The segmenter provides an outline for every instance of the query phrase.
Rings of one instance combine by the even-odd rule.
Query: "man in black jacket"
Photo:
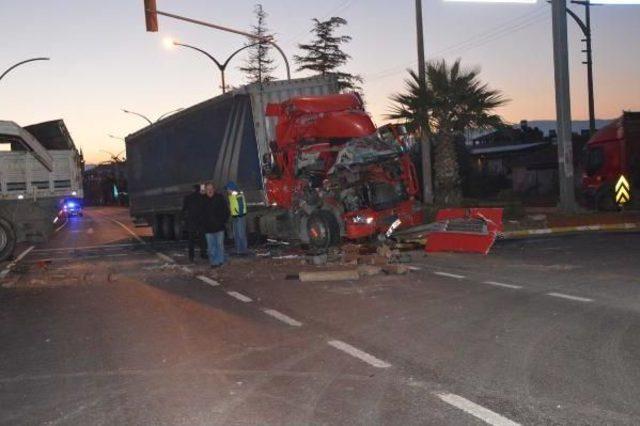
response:
[[[224,196],[217,192],[213,183],[207,183],[205,190],[205,194],[203,204],[203,227],[208,247],[210,263],[213,268],[221,266],[224,262],[225,258],[224,253],[224,235],[225,227],[230,215],[228,206]]]
[[[207,258],[207,251],[203,228],[203,208],[204,196],[201,192],[201,186],[198,184],[193,186],[194,191],[185,197],[183,201],[182,216],[185,221],[186,228],[188,235],[188,251],[189,261],[194,262],[195,245],[198,245],[200,252],[200,256],[203,260]]]

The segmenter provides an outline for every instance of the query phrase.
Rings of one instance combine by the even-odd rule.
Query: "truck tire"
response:
[[[311,214],[307,222],[307,229],[310,246],[315,249],[323,250],[340,243],[340,227],[335,217],[331,212],[324,210],[319,210]]]
[[[164,229],[163,222],[163,216],[161,215],[154,215],[152,221],[152,230],[154,239],[160,240],[164,238],[163,229]]]
[[[3,218],[0,218],[0,262],[10,258],[14,251],[16,243],[16,237],[15,232],[13,228],[9,222]]]
[[[172,240],[175,238],[174,233],[174,216],[170,215],[163,215],[162,220],[162,230],[164,238],[168,240]]]

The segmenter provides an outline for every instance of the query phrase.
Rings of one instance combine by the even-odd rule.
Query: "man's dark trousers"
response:
[[[196,230],[188,230],[188,252],[189,260],[193,262],[195,255],[195,248],[196,244],[199,248],[200,254],[201,259],[207,259],[207,247],[205,238],[203,232]]]

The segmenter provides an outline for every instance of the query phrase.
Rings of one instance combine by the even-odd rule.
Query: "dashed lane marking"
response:
[[[391,367],[391,364],[381,360],[372,355],[365,352],[351,345],[341,341],[337,340],[327,341],[329,345],[354,357],[359,359],[364,362],[374,367],[379,368],[387,368]]]
[[[276,310],[270,309],[263,309],[264,313],[273,317],[291,326],[296,327],[300,327],[304,324]]]
[[[435,271],[434,274],[437,275],[450,278],[459,279],[465,279],[466,277],[467,276],[450,273],[438,271]]]
[[[485,281],[482,283],[498,287],[513,289],[520,289],[524,288],[522,286],[504,283],[493,281]]]
[[[249,303],[252,302],[252,299],[240,293],[233,291],[227,291],[227,294],[232,297],[236,298],[236,299],[245,303]]]
[[[442,392],[437,392],[433,394],[446,403],[463,411],[483,421],[488,424],[495,426],[518,426],[521,425],[503,416],[477,404],[462,397],[454,394]]]
[[[576,296],[559,293],[551,292],[546,295],[550,296],[564,299],[569,300],[588,303],[593,301],[593,299]]]
[[[205,283],[211,286],[216,287],[221,285],[219,282],[212,279],[208,277],[201,275],[200,275],[196,277],[196,278]]]
[[[5,278],[12,268],[16,266],[21,260],[35,248],[35,246],[31,246],[26,249],[19,255],[0,272],[0,279],[1,279]]]

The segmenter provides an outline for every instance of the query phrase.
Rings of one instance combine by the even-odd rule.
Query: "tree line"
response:
[[[502,118],[494,110],[508,102],[500,90],[492,89],[479,78],[479,68],[464,68],[460,58],[450,64],[443,60],[426,62],[426,85],[422,86],[416,71],[409,70],[404,89],[390,97],[391,106],[386,118],[404,123],[413,131],[418,132],[421,128],[426,131],[433,147],[434,191],[436,203],[442,205],[458,205],[462,200],[460,168],[456,141],[469,129],[491,129],[504,125]],[[294,56],[298,71],[309,71],[315,74],[335,77],[340,91],[350,91],[361,92],[362,76],[344,70],[351,57],[344,49],[351,40],[351,36],[338,33],[349,23],[342,17],[331,17],[323,20],[312,18],[311,41],[297,44],[301,53]],[[245,75],[248,83],[264,83],[274,80],[275,61],[272,57],[273,46],[265,41],[257,42],[250,40],[247,44],[253,44],[245,64],[240,69]],[[254,10],[256,22],[252,28],[252,34],[263,39],[273,35],[266,23],[268,15],[259,3]]]

